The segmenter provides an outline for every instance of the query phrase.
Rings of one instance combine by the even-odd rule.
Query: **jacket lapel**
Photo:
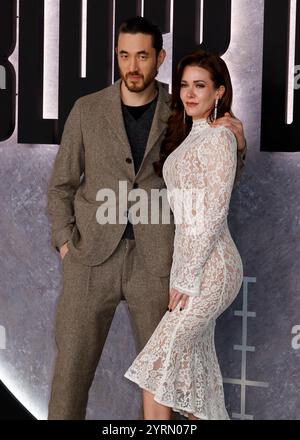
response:
[[[130,157],[133,161],[131,150],[126,131],[122,112],[120,90],[121,80],[117,80],[110,88],[110,92],[107,101],[106,105],[108,106],[106,114],[106,120],[111,127],[112,131],[116,134],[120,141],[120,147],[124,153],[125,157]]]
[[[133,161],[133,159],[126,131],[122,112],[120,90],[121,80],[117,80],[110,88],[106,104],[108,106],[105,118],[107,122],[120,141],[120,147],[123,152],[125,157],[130,157]],[[147,156],[158,140],[167,126],[167,122],[170,115],[170,103],[171,97],[161,84],[157,81],[156,83],[158,87],[158,99],[156,108],[145,151],[144,157],[136,177],[139,175],[142,170],[143,165]]]
[[[137,177],[142,170],[145,160],[147,156],[158,140],[166,128],[167,126],[168,119],[171,113],[170,106],[171,97],[168,93],[164,88],[161,83],[157,82],[159,92],[157,104],[154,116],[145,151],[142,163],[137,174]]]

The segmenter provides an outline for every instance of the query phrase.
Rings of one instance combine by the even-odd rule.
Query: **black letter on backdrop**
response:
[[[295,115],[300,115],[300,89],[294,89],[294,120],[292,124],[286,124],[286,108],[287,76],[288,70],[287,66],[288,54],[289,22],[289,2],[285,0],[280,0],[275,2],[271,0],[266,0],[265,5],[264,28],[264,47],[263,70],[262,105],[261,130],[261,151],[274,151],[289,152],[300,151],[300,117]],[[296,57],[295,64],[300,66],[300,2],[298,2],[297,11],[296,52]]]
[[[0,142],[9,139],[13,134],[15,127],[15,113],[16,91],[16,75],[13,65],[8,61],[8,57],[13,53],[16,43],[16,0],[1,0],[0,27],[0,71],[1,79],[0,84],[6,87],[0,90]]]
[[[231,37],[231,0],[208,0],[204,0],[203,7],[203,42],[199,44],[200,36],[200,0],[176,0],[174,3],[174,24],[173,29],[174,35],[173,46],[174,44],[173,55],[174,69],[179,60],[184,56],[198,48],[202,48],[209,51],[215,52],[222,56],[226,52],[229,46]]]
[[[61,0],[60,4],[59,81],[59,120],[42,120],[43,73],[44,2],[36,0],[20,0],[20,45],[19,68],[19,132],[18,143],[59,144],[65,121],[75,101],[79,97],[103,88],[111,83],[112,17],[112,0],[88,0],[87,59],[86,78],[81,78],[80,74],[81,58],[81,0]]]

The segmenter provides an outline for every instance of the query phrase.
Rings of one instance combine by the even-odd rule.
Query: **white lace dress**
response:
[[[235,136],[225,127],[211,128],[205,119],[194,121],[191,132],[183,142],[167,159],[163,168],[163,174],[167,186],[169,202],[174,215],[176,225],[173,260],[170,278],[170,289],[174,288],[189,295],[187,306],[180,312],[180,304],[171,312],[166,312],[150,339],[126,372],[125,376],[153,394],[156,401],[169,407],[187,417],[189,413],[200,419],[216,420],[229,419],[224,400],[223,382],[215,349],[214,334],[216,319],[234,300],[242,285],[243,271],[241,259],[228,228],[227,217],[237,164],[237,146]],[[182,198],[190,209],[186,209],[183,214],[179,208]]]

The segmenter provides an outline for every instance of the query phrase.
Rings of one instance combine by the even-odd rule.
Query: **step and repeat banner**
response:
[[[163,33],[167,58],[157,77],[172,91],[172,75],[179,58],[199,47],[219,53],[227,63],[232,77],[234,93],[233,112],[243,121],[248,145],[246,169],[233,195],[229,219],[230,229],[243,259],[244,277],[242,288],[235,302],[217,321],[216,346],[223,376],[227,408],[232,419],[300,419],[300,200],[300,0],[188,0],[0,0],[0,249],[0,378],[21,403],[38,419],[46,419],[56,349],[54,339],[54,312],[61,285],[61,270],[59,257],[50,246],[50,226],[46,211],[48,184],[66,118],[76,98],[111,85],[119,77],[114,51],[117,29],[124,19],[137,15],[142,15],[159,25]],[[117,309],[90,393],[87,419],[135,419],[139,417],[141,399],[139,389],[122,376],[136,355],[135,346],[126,303],[121,302]]]

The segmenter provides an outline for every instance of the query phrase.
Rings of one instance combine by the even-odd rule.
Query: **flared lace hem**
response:
[[[227,411],[224,415],[224,417],[220,417],[216,418],[210,417],[206,414],[195,411],[195,409],[190,407],[184,408],[172,402],[164,400],[162,396],[158,396],[156,392],[148,386],[142,384],[133,376],[127,371],[123,376],[135,383],[141,388],[153,394],[154,398],[156,402],[171,408],[175,412],[177,412],[187,418],[191,413],[195,417],[200,420],[230,420]]]

